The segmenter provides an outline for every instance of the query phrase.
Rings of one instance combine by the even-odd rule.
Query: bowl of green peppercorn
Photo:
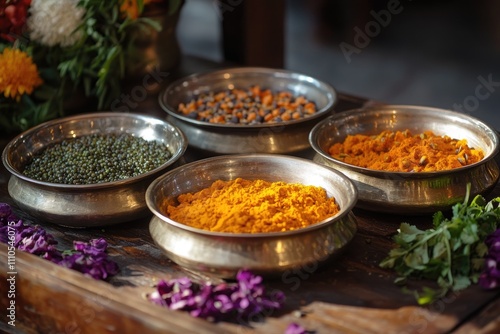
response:
[[[90,227],[110,225],[134,220],[149,215],[145,200],[145,192],[150,183],[159,176],[180,163],[187,146],[187,140],[181,130],[169,122],[141,114],[112,112],[95,112],[61,118],[38,125],[18,135],[7,144],[2,155],[2,160],[5,167],[11,174],[8,184],[9,195],[21,209],[37,219],[69,227]]]

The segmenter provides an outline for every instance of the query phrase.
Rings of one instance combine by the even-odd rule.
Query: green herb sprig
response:
[[[452,217],[447,219],[440,210],[433,215],[433,228],[422,230],[413,225],[406,223],[401,224],[397,234],[393,237],[396,247],[390,250],[389,255],[379,264],[383,268],[393,268],[399,275],[395,283],[404,283],[411,277],[433,280],[438,284],[439,288],[435,289],[427,287],[420,291],[414,291],[417,302],[421,305],[429,304],[445,295],[450,291],[459,291],[474,283],[476,283],[483,267],[484,257],[488,251],[485,241],[486,237],[498,228],[500,220],[500,196],[487,202],[483,196],[477,195],[469,204],[470,184],[468,184],[464,202],[455,204],[452,208]]]
[[[64,50],[52,50],[61,77],[68,77],[73,85],[83,87],[86,96],[96,96],[99,110],[109,106],[113,100],[119,96],[121,89],[121,83],[125,75],[126,51],[134,41],[130,37],[129,32],[133,29],[143,29],[152,28],[159,31],[162,27],[155,21],[145,17],[134,19],[125,16],[119,11],[121,0],[104,1],[90,0],[79,0],[79,6],[85,9],[82,26],[80,28],[83,33],[83,37],[77,44]],[[138,0],[138,4],[142,12],[144,5],[142,0]]]

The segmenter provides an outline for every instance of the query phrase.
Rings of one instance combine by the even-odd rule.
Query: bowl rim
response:
[[[333,86],[325,81],[317,79],[309,75],[294,71],[267,67],[229,67],[211,71],[205,71],[192,74],[176,80],[171,83],[158,94],[158,101],[161,108],[170,116],[187,123],[201,127],[220,129],[236,129],[240,130],[247,129],[255,129],[281,127],[290,125],[299,125],[318,118],[334,110],[335,105],[338,103],[338,92]],[[246,74],[272,74],[280,76],[278,77],[302,78],[309,82],[314,82],[325,89],[326,93],[321,93],[328,97],[328,103],[322,108],[318,110],[312,115],[302,119],[296,120],[285,121],[278,123],[241,124],[219,123],[211,123],[192,119],[182,115],[177,112],[174,106],[169,105],[166,101],[170,91],[186,82],[192,82],[213,75],[222,75],[228,73],[239,75]]]
[[[307,159],[287,155],[258,153],[256,154],[240,154],[222,155],[199,160],[177,167],[156,178],[148,187],[145,194],[146,204],[155,217],[164,223],[199,235],[229,238],[241,238],[248,239],[267,238],[289,236],[306,233],[318,229],[326,227],[348,217],[352,212],[358,199],[358,191],[353,181],[341,172],[323,165],[319,164]],[[214,232],[189,226],[171,219],[157,210],[152,202],[152,196],[153,190],[159,184],[172,175],[189,168],[218,160],[229,159],[227,158],[241,160],[258,158],[275,160],[284,159],[308,165],[313,165],[317,168],[321,168],[327,172],[334,174],[345,182],[348,186],[353,195],[346,207],[340,209],[338,213],[321,221],[303,228],[282,232],[246,233]]]
[[[403,178],[423,178],[447,175],[463,172],[464,170],[476,168],[477,166],[482,165],[495,158],[499,151],[499,136],[497,131],[481,120],[475,117],[450,110],[433,107],[410,105],[386,104],[388,105],[373,106],[353,109],[334,114],[322,120],[312,128],[309,134],[309,142],[314,151],[326,160],[336,164],[352,171],[367,175],[372,175],[376,177],[383,177],[388,175],[392,175]],[[412,114],[417,110],[431,112],[435,112],[441,115],[455,116],[468,122],[479,125],[487,131],[494,145],[492,152],[476,163],[448,170],[420,172],[408,172],[388,171],[371,169],[346,163],[332,157],[326,152],[320,148],[314,139],[315,134],[326,124],[333,121],[339,121],[345,118],[361,114],[371,114],[385,112]]]
[[[64,190],[85,190],[115,187],[136,183],[148,178],[171,165],[181,158],[188,146],[188,142],[186,136],[178,127],[167,121],[156,117],[138,113],[124,112],[102,111],[104,112],[88,112],[75,115],[62,117],[44,122],[33,127],[19,134],[9,141],[3,150],[2,155],[2,162],[6,169],[14,176],[32,184]],[[102,118],[125,118],[140,119],[157,124],[168,126],[175,130],[177,134],[181,139],[180,151],[172,152],[172,156],[168,161],[156,168],[145,173],[132,177],[121,180],[99,183],[75,185],[42,181],[28,177],[14,167],[10,162],[8,157],[10,149],[25,138],[34,134],[42,129],[65,123],[69,121]]]

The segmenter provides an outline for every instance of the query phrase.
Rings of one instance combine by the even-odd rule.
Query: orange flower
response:
[[[3,94],[5,97],[15,99],[19,101],[23,94],[31,94],[35,88],[42,84],[43,82],[39,75],[37,66],[33,62],[31,57],[26,53],[18,49],[14,49],[6,48],[0,56],[0,94]]]
[[[131,19],[136,19],[140,16],[139,7],[137,1],[138,0],[123,0],[122,4],[120,8],[120,9],[122,13],[126,13]],[[143,4],[146,5],[150,3],[156,2],[160,2],[163,0],[143,0]]]

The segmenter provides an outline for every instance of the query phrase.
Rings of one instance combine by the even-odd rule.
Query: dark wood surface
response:
[[[404,293],[392,281],[397,277],[392,271],[381,269],[378,264],[385,257],[392,246],[391,238],[402,221],[426,227],[430,224],[431,216],[398,216],[355,210],[359,231],[344,253],[321,267],[303,268],[266,281],[268,290],[279,289],[285,293],[287,300],[284,310],[270,313],[265,319],[235,319],[231,322],[212,323],[191,317],[185,313],[172,311],[155,306],[146,300],[144,295],[152,290],[158,280],[186,276],[199,281],[211,279],[200,274],[187,271],[173,263],[154,245],[148,230],[149,216],[137,221],[109,227],[85,229],[70,229],[35,220],[17,209],[8,194],[7,183],[9,175],[1,165],[0,176],[0,202],[10,203],[22,218],[42,226],[57,239],[61,248],[70,248],[73,240],[87,240],[98,237],[105,237],[110,245],[109,254],[120,266],[120,273],[107,282],[97,281],[29,254],[16,252],[16,328],[6,325],[7,291],[7,246],[0,243],[0,281],[0,307],[3,311],[0,330],[15,333],[276,333],[282,333],[291,322],[296,322],[317,333],[498,333],[500,329],[500,291],[485,291],[476,285],[458,293],[454,293],[428,307],[419,307],[412,296]],[[168,78],[172,80],[179,76],[212,68],[210,64],[188,58],[181,69]],[[336,112],[363,106],[373,101],[340,93],[340,100],[336,107]],[[160,115],[154,99],[142,102],[140,111]],[[498,184],[488,198],[500,195]],[[413,282],[416,287],[429,282]],[[252,326],[242,325],[249,320]],[[296,311],[302,311],[299,318]],[[187,155],[195,155],[188,150]]]

